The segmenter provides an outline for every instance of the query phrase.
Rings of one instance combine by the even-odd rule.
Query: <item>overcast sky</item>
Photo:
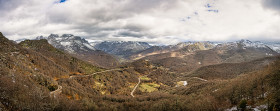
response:
[[[229,41],[242,39],[259,40],[280,41],[280,0],[61,0],[0,0],[0,31],[8,38],[14,40],[25,38],[31,39],[41,35],[47,36],[52,33],[59,34],[72,34],[89,39],[102,40],[114,40],[137,41],[142,41],[161,44],[173,44],[185,41]]]

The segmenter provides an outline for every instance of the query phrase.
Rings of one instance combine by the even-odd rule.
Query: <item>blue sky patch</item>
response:
[[[60,0],[60,3],[66,2],[68,0]]]
[[[218,13],[220,11],[218,10],[206,10],[209,12],[213,12]]]
[[[206,8],[210,8],[213,7],[209,4],[205,5]]]

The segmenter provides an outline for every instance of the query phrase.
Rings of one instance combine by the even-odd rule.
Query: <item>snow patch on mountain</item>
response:
[[[85,52],[91,51],[95,51],[95,48],[93,46],[92,47],[88,41],[78,36],[75,36],[71,34],[64,34],[60,36],[57,34],[52,34],[47,37],[40,36],[36,38],[38,40],[43,39],[47,39],[50,44],[59,49],[65,50],[66,51],[70,53],[76,53],[82,51],[87,51]]]
[[[235,42],[231,42],[221,43],[217,45],[217,48],[227,47],[227,49],[234,49],[238,48],[245,49],[249,48],[262,49],[271,49],[272,51],[272,48],[270,47],[265,43],[259,41],[255,41],[245,40],[243,39]]]
[[[241,41],[237,41],[237,43],[241,44],[245,47],[249,47],[260,48],[267,48],[268,46],[263,43],[259,41],[255,41],[253,42],[249,40],[239,40]]]
[[[280,42],[264,42],[264,44],[265,44],[272,49],[277,52],[280,53]]]
[[[66,46],[70,46],[71,44],[71,42],[61,42],[61,45]]]

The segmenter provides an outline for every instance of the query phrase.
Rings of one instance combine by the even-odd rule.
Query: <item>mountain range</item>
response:
[[[185,42],[174,45],[164,46],[153,46],[143,42],[106,41],[97,43],[91,43],[81,37],[68,34],[59,35],[53,34],[47,37],[41,36],[34,40],[24,40],[19,43],[9,40],[0,32],[0,110],[103,110],[176,110],[180,111],[185,110],[222,110],[241,109],[245,105],[245,110],[267,110],[280,109],[280,83],[280,74],[279,70],[280,66],[280,57],[276,50],[277,44],[272,43],[252,42],[248,40],[242,40],[234,42],[221,43],[205,42]],[[120,64],[120,59],[124,60]]]
[[[234,42],[218,42],[220,43],[214,42],[182,42],[175,45],[161,46],[156,46],[148,45],[150,44],[145,42],[125,41],[108,41],[90,42],[78,36],[75,36],[71,34],[64,34],[60,36],[56,34],[52,34],[47,37],[39,36],[35,39],[47,39],[50,44],[59,49],[64,50],[70,53],[77,53],[90,52],[98,50],[105,52],[112,55],[127,59],[138,59],[143,57],[160,53],[164,53],[181,49],[187,46],[192,45],[198,43],[204,43],[205,47],[205,48],[209,49],[221,46],[233,46],[237,47],[236,44],[238,43],[243,46],[241,47],[247,48],[245,47],[252,48],[269,48],[277,52],[279,52],[280,46],[278,43],[270,42],[263,42],[257,41],[253,42],[249,40],[242,40]]]
[[[50,44],[57,48],[65,51],[71,54],[76,57],[89,62],[95,65],[107,68],[113,67],[125,62],[129,62],[143,59],[144,60],[149,60],[151,63],[166,67],[171,71],[182,73],[188,73],[203,66],[205,66],[223,63],[235,63],[246,62],[266,57],[278,55],[278,53],[264,43],[258,41],[254,42],[247,40],[241,40],[234,42],[217,43],[211,42],[185,42],[179,43],[175,45],[161,46],[152,46],[147,43],[143,42],[121,41],[105,41],[97,43],[90,43],[86,40],[80,37],[69,34],[64,34],[60,36],[56,34],[52,34],[47,37],[37,37],[37,39],[47,39]]]

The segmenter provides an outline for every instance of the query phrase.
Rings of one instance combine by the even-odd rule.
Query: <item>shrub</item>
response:
[[[238,106],[238,107],[241,111],[245,111],[246,110],[247,102],[246,100],[241,100]]]

